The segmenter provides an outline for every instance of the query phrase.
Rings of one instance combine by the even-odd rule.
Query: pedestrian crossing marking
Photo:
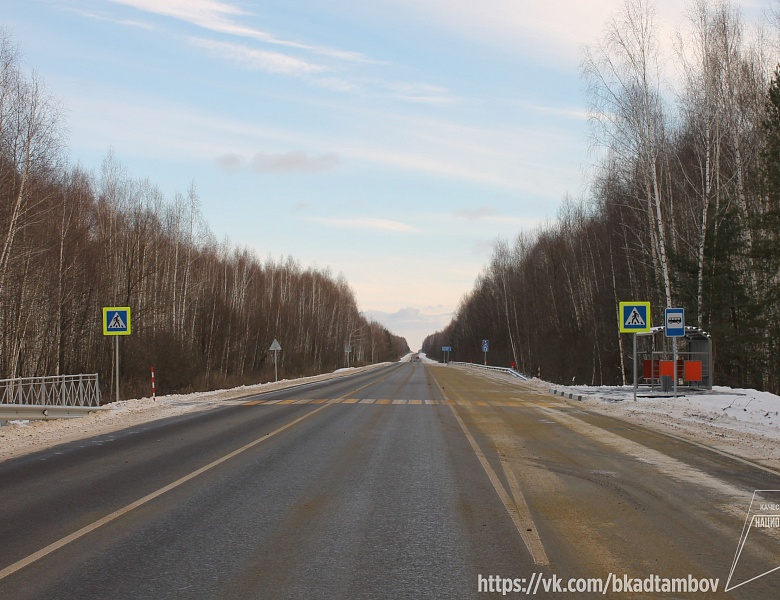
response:
[[[286,399],[277,399],[271,400],[255,399],[240,403],[244,406],[282,405],[331,404],[352,404],[375,405],[445,405],[449,403],[445,400],[427,399],[410,399],[404,398],[398,399],[348,398],[320,399],[302,398],[290,398]],[[461,401],[459,405],[479,406],[483,407],[494,406],[519,407],[521,403],[510,403],[488,402],[480,400],[474,400],[472,401]]]

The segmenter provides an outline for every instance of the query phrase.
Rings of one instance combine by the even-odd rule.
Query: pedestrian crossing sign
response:
[[[131,324],[130,307],[103,307],[103,335],[131,335]]]
[[[649,332],[651,328],[650,315],[650,302],[619,302],[619,328],[621,333],[632,333]]]

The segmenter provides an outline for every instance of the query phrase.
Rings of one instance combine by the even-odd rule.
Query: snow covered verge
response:
[[[639,387],[636,403],[633,399],[633,386],[604,387],[554,385],[535,378],[527,382],[521,382],[507,375],[475,369],[468,369],[473,373],[502,380],[520,387],[530,387],[539,392],[557,391],[575,395],[567,402],[593,412],[613,416],[629,422],[682,438],[739,457],[775,470],[780,470],[780,396],[749,389],[737,389],[715,386],[713,390],[697,391],[680,390],[676,398],[670,394]]]
[[[774,469],[780,469],[780,397],[771,393],[752,390],[714,386],[712,390],[678,392],[677,398],[657,391],[639,388],[636,403],[633,399],[633,386],[605,387],[572,386],[569,390],[584,396],[582,402],[590,409],[617,416],[640,425],[654,428],[752,461]]]
[[[335,378],[375,368],[389,363],[383,363],[360,368],[340,369],[332,373],[308,377],[207,392],[161,396],[154,400],[150,397],[116,402],[106,405],[105,409],[82,418],[42,421],[10,421],[0,428],[0,461],[16,457],[60,444],[107,433],[151,421],[243,402],[242,398],[252,395]]]

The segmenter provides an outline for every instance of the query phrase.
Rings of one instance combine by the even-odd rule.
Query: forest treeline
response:
[[[217,240],[200,216],[195,186],[169,200],[149,180],[133,179],[110,151],[97,175],[68,164],[59,105],[36,76],[24,73],[17,50],[7,32],[0,32],[0,369],[0,378],[98,372],[106,399],[113,385],[113,338],[103,336],[101,322],[103,306],[130,306],[132,313],[132,335],[121,338],[121,390],[123,398],[150,394],[150,368],[155,367],[158,394],[274,380],[274,359],[269,349],[274,339],[280,341],[279,378],[326,372],[346,365],[345,345],[351,345],[350,364],[355,365],[394,360],[409,350],[405,340],[361,316],[353,292],[343,276],[333,277],[328,270],[302,268],[293,258],[260,261],[252,252]]]
[[[587,87],[596,163],[587,194],[581,201],[565,200],[556,221],[508,242],[497,242],[491,259],[445,329],[426,338],[422,348],[430,357],[441,357],[441,345],[453,346],[453,360],[482,362],[481,340],[490,339],[489,363],[507,365],[513,362],[524,372],[562,383],[619,384],[631,379],[631,336],[619,335],[617,312],[619,301],[651,301],[653,324],[662,324],[664,307],[685,307],[687,323],[712,334],[715,383],[780,391],[780,73],[777,69],[778,20],[749,31],[740,12],[729,3],[698,0],[687,7],[688,21],[680,26],[674,41],[674,56],[664,60],[652,4],[642,0],[629,0],[608,24],[601,44],[585,49],[581,67]]]

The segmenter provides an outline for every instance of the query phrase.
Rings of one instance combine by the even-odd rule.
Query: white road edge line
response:
[[[316,409],[296,419],[195,471],[92,523],[24,558],[0,570],[0,580],[1,580],[89,533],[145,504],[207,471],[223,463],[311,416],[328,407],[331,403],[325,403]],[[395,372],[391,370],[391,373],[351,391],[336,400],[342,400],[359,391],[386,379]]]
[[[456,420],[470,444],[500,499],[504,505],[535,564],[539,566],[549,566],[549,559],[545,551],[529,509],[515,477],[507,468],[501,456],[501,463],[515,498],[512,498],[503,485],[474,438],[457,412],[454,403],[450,402],[437,380],[433,378],[443,397],[448,400],[448,404]],[[533,532],[528,532],[529,527]]]

